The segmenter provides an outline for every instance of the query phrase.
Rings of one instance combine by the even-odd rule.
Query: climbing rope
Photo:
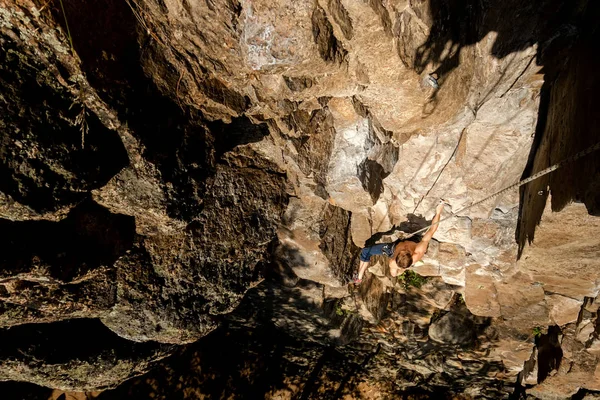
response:
[[[437,224],[456,216],[476,206],[515,188],[520,187],[550,173],[591,153],[600,149],[600,141],[590,147],[539,172],[529,177],[502,189],[492,194],[461,209],[449,216],[441,219],[436,223]],[[364,368],[368,363],[381,349],[381,344],[379,340],[375,335],[371,329],[369,331],[377,345],[373,351],[365,356],[365,358],[361,364],[357,366],[350,377],[350,379],[357,373],[359,368]],[[355,289],[357,288],[353,287],[349,290],[353,299],[357,315],[359,315],[359,307],[356,298]],[[434,224],[429,225],[410,234],[404,238],[405,240],[427,230]],[[343,385],[341,385],[336,392],[336,398],[342,393]],[[421,198],[415,210],[431,190],[431,189]],[[395,290],[397,280],[395,280],[392,290],[392,297]],[[394,308],[392,303],[392,309]],[[436,183],[439,178],[438,176]]]
[[[537,179],[550,173],[591,153],[600,149],[600,141],[584,150],[580,151],[574,155],[555,164],[527,178],[502,189],[483,199],[469,205],[459,210],[451,215],[441,219],[436,223],[437,224],[457,216],[465,211],[513,189],[520,187]],[[403,238],[405,240],[427,230],[434,224],[431,224],[414,232]]]
[[[428,197],[430,192],[432,191],[435,186],[448,165],[449,165],[451,161],[457,152],[463,136],[466,130],[463,129],[459,137],[456,145],[453,152],[444,165],[440,171],[440,172],[434,181],[432,185],[424,195],[420,199],[414,209],[412,213],[415,214],[417,209],[421,204],[424,199]]]

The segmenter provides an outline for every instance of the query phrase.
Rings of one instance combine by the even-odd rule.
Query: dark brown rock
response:
[[[239,1],[108,0],[103,2],[0,0],[0,323],[4,348],[0,361],[1,379],[18,379],[65,389],[109,388],[144,371],[180,345],[208,338],[189,350],[178,367],[163,363],[160,372],[112,394],[119,397],[160,395],[226,397],[235,395],[308,398],[371,397],[374,387],[389,397],[459,395],[502,399],[512,392],[515,381],[533,385],[532,377],[518,378],[526,362],[535,362],[541,383],[529,391],[543,398],[588,394],[578,390],[597,390],[598,324],[595,219],[598,193],[597,158],[590,156],[526,187],[521,194],[507,193],[441,224],[421,272],[440,277],[419,288],[389,278],[387,268],[372,268],[359,290],[350,292],[343,287],[357,267],[358,246],[426,226],[439,196],[451,201],[443,216],[593,144],[596,130],[598,5],[589,1],[487,2],[399,1]],[[283,284],[259,283],[268,268]],[[550,187],[553,210],[564,213],[542,215]],[[516,263],[515,225],[522,258]],[[526,247],[540,221],[535,244]]]

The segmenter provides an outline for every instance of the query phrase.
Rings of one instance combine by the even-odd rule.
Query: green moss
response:
[[[404,287],[406,289],[411,286],[413,287],[420,288],[427,280],[427,278],[420,275],[411,270],[406,270],[403,274],[398,277],[398,280]]]

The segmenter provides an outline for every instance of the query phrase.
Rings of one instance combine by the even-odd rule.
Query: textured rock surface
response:
[[[510,192],[470,209],[441,224],[425,258],[414,270],[429,281],[406,277],[401,285],[390,279],[385,260],[376,259],[358,293],[349,293],[345,286],[356,269],[359,249],[366,243],[395,240],[426,225],[440,196],[450,201],[444,217],[597,141],[598,5],[590,1],[487,2],[405,1],[129,0],[40,2],[0,0],[0,242],[0,324],[10,345],[0,360],[0,379],[16,379],[67,390],[107,388],[140,373],[166,355],[209,334],[203,342],[178,353],[183,367],[161,366],[164,376],[153,377],[167,394],[179,369],[192,365],[184,380],[191,391],[206,383],[208,395],[223,396],[249,388],[273,397],[366,396],[379,386],[382,395],[459,393],[496,398],[526,390],[539,398],[567,398],[598,390],[599,222],[592,215],[598,212],[598,155],[591,155],[516,192]],[[100,332],[97,347],[67,349],[69,323]],[[247,339],[251,342],[232,366],[206,364],[219,348],[235,347]],[[142,380],[108,396],[149,394]],[[241,376],[240,371],[280,368],[275,360],[285,367],[276,374]],[[210,381],[224,369],[235,385]],[[39,329],[49,339],[38,348],[33,336]],[[59,362],[48,348],[62,349]],[[271,363],[261,354],[276,354]]]
[[[156,343],[134,343],[121,338],[106,328],[98,320],[78,319],[52,324],[37,324],[33,326],[24,325],[10,329],[2,329],[2,342],[12,344],[4,348],[2,355],[3,362],[0,368],[0,380],[30,381],[39,385],[67,390],[74,389],[107,389],[131,377],[147,371],[152,364],[172,353],[175,347]]]
[[[430,326],[428,332],[431,339],[441,343],[452,344],[468,344],[473,342],[474,338],[474,324],[467,318],[459,314],[452,313],[448,313]]]
[[[138,116],[125,110],[124,122],[133,121],[131,130],[104,104],[82,75],[73,75],[79,67],[79,60],[71,57],[62,37],[36,12],[13,4],[3,7],[4,46],[14,50],[5,52],[3,87],[5,91],[21,89],[4,99],[6,129],[3,143],[5,184],[5,214],[3,234],[15,252],[5,254],[3,261],[6,304],[13,314],[3,325],[87,316],[99,318],[118,335],[136,341],[155,340],[170,343],[192,342],[216,327],[211,317],[231,310],[246,290],[258,279],[258,271],[267,259],[267,247],[275,238],[275,227],[288,201],[282,172],[270,162],[254,156],[249,148],[232,157],[231,149],[262,138],[268,133],[266,126],[252,124],[245,118],[236,119],[228,126],[234,133],[224,139],[224,123],[203,124],[179,115],[153,115],[154,121],[144,121],[151,109]],[[61,99],[62,103],[41,95],[40,100],[53,103],[53,107],[45,109],[27,97],[41,92]],[[15,207],[46,221],[15,221],[22,215],[9,213]],[[169,145],[156,141],[162,129],[169,132]],[[31,64],[49,71],[37,77]],[[141,95],[132,82],[127,96]],[[75,109],[74,104],[81,109],[79,116],[65,114]],[[7,33],[11,29],[22,31],[21,38]],[[149,131],[145,125],[154,123],[160,124]],[[93,77],[103,71],[87,71]],[[43,119],[29,118],[39,112]],[[81,57],[92,57],[85,51]]]

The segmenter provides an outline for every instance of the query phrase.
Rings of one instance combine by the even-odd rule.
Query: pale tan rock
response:
[[[368,268],[368,271],[373,274],[377,276],[379,278],[384,278],[386,270],[385,272],[384,266],[378,263],[378,264],[375,265]]]
[[[517,208],[512,208],[502,211],[497,208],[490,219],[473,218],[472,223],[471,232],[472,240],[465,248],[479,264],[483,265],[492,264],[499,267],[508,267],[515,263],[517,259],[517,248],[514,237],[514,233],[516,228],[516,220]]]
[[[498,317],[502,315],[496,287],[497,278],[491,275],[483,268],[476,264],[466,266],[466,278],[464,298],[466,305],[473,314],[481,316]]]
[[[548,205],[536,234],[535,241],[524,249],[519,265],[522,270],[530,271],[534,280],[540,282],[546,291],[582,300],[586,297],[596,297],[600,289],[600,238],[597,233],[600,226],[598,219],[588,215],[585,205],[573,203],[569,205],[562,211],[554,214],[550,209],[550,200]]]
[[[522,383],[529,385],[536,385],[538,382],[538,361],[537,357],[538,353],[537,348],[534,347],[530,360],[526,361],[525,368],[523,371],[523,379]],[[533,366],[528,372],[527,367],[533,364]]]
[[[438,241],[454,243],[464,247],[466,247],[470,245],[472,241],[472,236],[471,229],[472,221],[470,218],[460,217],[454,217],[444,222],[440,223],[438,230],[435,235],[435,236]],[[442,216],[445,217],[448,215],[443,213]]]
[[[600,302],[596,301],[599,299],[595,298],[597,299],[591,299],[591,301],[588,301],[584,303],[585,310],[586,310],[592,313],[596,313],[598,310],[600,306]]]
[[[394,227],[390,218],[390,210],[387,202],[380,198],[380,200],[370,209],[369,213],[372,223],[374,232],[384,232],[388,231]]]
[[[600,389],[600,377],[598,374],[598,366],[591,371],[581,370],[572,371],[566,374],[557,374],[549,377],[542,383],[530,389],[529,393],[543,400],[565,399],[569,399],[581,389],[596,391]]]
[[[600,357],[600,340],[599,340],[596,338],[595,337],[592,341],[592,342],[588,348],[585,350],[589,353],[595,356],[596,357]]]
[[[348,296],[349,295],[348,288],[347,286],[336,287],[328,285],[324,285],[323,288],[323,298],[343,298]]]
[[[516,274],[496,285],[497,297],[501,312],[504,319],[510,322],[512,326],[523,332],[531,332],[531,329],[536,326],[545,326],[549,324],[549,311],[545,301],[544,291],[540,285],[532,281],[530,277],[518,271]]]
[[[451,301],[454,297],[457,287],[447,284],[439,279],[430,279],[420,288],[424,295],[439,309],[446,309]]]
[[[361,211],[373,205],[373,200],[370,195],[365,189],[358,175],[359,165],[367,158],[368,152],[373,145],[369,140],[372,133],[368,119],[360,116],[355,111],[351,100],[347,98],[336,98],[329,101],[329,109],[332,113],[336,135],[329,165],[327,177],[327,190],[330,196],[335,200],[337,205],[349,211]]]
[[[557,381],[550,378],[543,383],[528,390],[528,394],[530,394],[541,400],[568,400],[579,391],[579,387],[577,385],[567,384],[566,385],[561,382],[555,382]]]
[[[584,320],[579,324],[576,339],[580,342],[585,344],[590,338],[590,336],[594,331],[595,327],[593,321],[589,320]]]
[[[462,246],[451,243],[440,243],[436,258],[438,262],[448,268],[456,268],[464,266],[466,262],[466,254],[465,250]]]
[[[351,230],[353,242],[359,247],[364,247],[366,241],[371,237],[374,232],[372,230],[372,224],[367,211],[362,211],[360,212],[353,212],[351,219]]]
[[[424,263],[424,262],[417,265],[411,266],[411,270],[418,274],[422,276],[441,276],[441,273],[439,265],[431,263]]]
[[[439,266],[440,275],[445,283],[452,285],[461,286],[465,286],[465,271],[464,267],[451,268],[444,265]]]
[[[546,295],[546,301],[550,308],[550,317],[555,324],[561,326],[576,321],[578,317],[583,302],[570,298],[558,295]]]
[[[497,357],[502,360],[503,363],[507,370],[516,373],[520,372],[523,368],[525,361],[530,359],[534,343],[530,342],[523,342],[508,338],[501,338],[492,348],[490,355],[490,357]]]
[[[294,272],[298,277],[320,283],[335,287],[341,286],[341,283],[334,275],[327,259],[319,247],[319,242],[311,240],[304,235],[303,231],[297,230],[292,232],[280,229],[278,234],[281,244],[276,251],[276,257],[287,264]]]
[[[284,228],[290,232],[294,232],[294,235],[300,235],[304,236],[304,240],[311,240],[316,241],[320,240],[319,231],[321,224],[323,211],[327,204],[325,200],[317,196],[309,195],[290,199],[286,212],[283,217]]]
[[[581,300],[585,297],[595,297],[598,293],[598,286],[594,281],[590,281],[583,278],[569,278],[562,276],[557,276],[550,273],[535,273],[532,275],[533,279],[543,284],[544,288],[549,292],[562,294],[566,296],[571,296]]]

